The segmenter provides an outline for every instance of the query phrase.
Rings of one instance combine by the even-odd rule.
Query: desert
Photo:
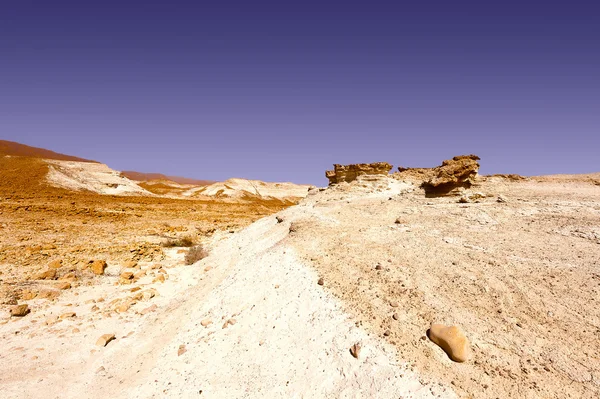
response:
[[[105,397],[416,397],[480,398],[597,397],[600,391],[600,318],[598,301],[600,288],[600,174],[527,177],[512,175],[479,176],[479,156],[457,156],[431,168],[399,168],[394,173],[390,164],[339,165],[328,173],[329,187],[271,185],[260,194],[254,182],[226,183],[185,196],[179,191],[158,194],[98,163],[6,155],[0,159],[2,176],[0,214],[2,232],[0,266],[2,355],[0,382],[3,397]],[[54,169],[60,166],[67,178],[57,179]]]

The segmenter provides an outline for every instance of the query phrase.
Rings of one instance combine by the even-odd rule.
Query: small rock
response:
[[[69,272],[61,277],[60,280],[68,280],[73,281],[77,278],[75,273],[73,272]]]
[[[107,265],[106,261],[102,260],[95,260],[97,261],[93,261],[90,267],[94,274],[99,275],[103,275]]]
[[[68,282],[66,281],[59,284],[58,287],[61,290],[66,290],[71,288],[71,284]]]
[[[359,355],[360,355],[361,347],[359,343],[355,343],[350,349],[350,352],[353,357],[357,359],[358,359]]]
[[[115,334],[104,334],[97,340],[96,345],[99,346],[104,347],[110,342],[115,339]]]
[[[152,281],[155,282],[159,282],[163,283],[165,282],[165,278],[164,274],[160,274]]]
[[[120,278],[123,279],[130,280],[134,278],[134,273],[133,273],[129,271],[124,271],[126,272],[121,273]]]
[[[48,267],[52,269],[59,269],[61,266],[62,268],[62,260],[58,259],[53,261],[48,264]]]
[[[318,282],[318,286],[319,285],[323,286],[324,284],[324,280],[323,278],[319,278]]]
[[[211,270],[212,268],[212,266],[206,266],[204,269],[205,272],[207,272]]]
[[[387,337],[388,336],[390,335],[390,331],[388,330],[387,330],[382,334]]]
[[[470,345],[468,340],[462,331],[456,326],[446,326],[442,324],[432,324],[430,328],[428,336],[432,341],[443,349],[453,361],[460,362],[464,362],[468,360],[470,353]]]
[[[284,221],[283,217],[279,216],[276,216],[277,223],[282,223]]]
[[[60,319],[64,319],[76,317],[76,313],[74,312],[66,312],[60,316]]]
[[[124,269],[125,268],[136,268],[138,265],[139,264],[135,261],[128,261],[123,264]]]
[[[120,313],[122,313],[127,312],[132,305],[132,303],[128,301],[128,302],[123,303],[118,306],[117,306],[115,310]]]
[[[379,270],[378,271],[383,269],[383,267],[379,264],[378,263],[375,267],[375,270]]]
[[[458,201],[458,203],[468,203],[469,201],[468,197],[464,196],[462,196]]]
[[[399,315],[396,313],[395,312],[392,316],[392,317],[394,320],[398,320],[399,319]]]
[[[27,304],[23,304],[19,305],[16,305],[11,307],[10,311],[10,315],[13,317],[22,317],[30,313],[30,310]]]
[[[34,277],[35,280],[52,280],[56,279],[56,269],[49,269],[45,271],[37,274]]]
[[[496,200],[499,203],[506,203],[507,201],[505,197],[501,195],[499,195]]]
[[[201,325],[204,327],[206,327],[212,323],[212,320],[211,320],[207,318],[208,319],[205,319],[201,321]]]
[[[178,350],[177,355],[180,356],[186,352],[186,346],[182,344],[182,345],[179,346]]]
[[[235,319],[231,318],[232,319],[229,319],[223,324],[222,329],[228,328],[226,327],[229,325],[235,325],[237,321]]]
[[[396,301],[390,301],[389,303],[391,307],[395,307],[393,308],[399,307],[399,303]]]

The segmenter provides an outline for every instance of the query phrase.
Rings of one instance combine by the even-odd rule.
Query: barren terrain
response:
[[[39,160],[0,157],[2,185],[0,199],[2,305],[0,309],[0,389],[7,398],[127,397],[132,398],[194,397],[229,398],[285,397],[478,398],[597,398],[600,391],[600,174],[532,178],[482,177],[460,197],[429,198],[410,175],[365,176],[324,189],[311,189],[301,204],[286,208],[281,201],[188,200],[143,196],[109,196],[50,188],[42,183],[48,166]],[[470,342],[473,355],[464,363],[453,362],[426,334],[432,322],[459,325]],[[207,247],[210,255],[188,266],[183,262],[188,249],[179,246],[186,237]],[[10,317],[9,310],[16,304],[27,304],[32,312],[22,317]],[[103,274],[94,274],[92,260],[108,262]],[[62,260],[55,273],[48,274],[51,261]]]

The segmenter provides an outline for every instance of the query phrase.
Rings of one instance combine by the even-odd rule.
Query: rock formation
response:
[[[345,182],[351,182],[361,175],[388,175],[393,166],[386,162],[375,162],[377,163],[363,164],[354,164],[346,165],[334,164],[334,170],[326,171],[326,176],[329,180],[329,185]]]
[[[463,155],[461,156],[456,156],[450,160],[443,161],[442,165],[434,168],[408,168],[398,167],[399,173],[395,174],[397,178],[409,178],[422,180],[421,187],[424,188],[427,196],[457,195],[461,188],[468,188],[472,186],[479,170],[478,156],[474,155]]]

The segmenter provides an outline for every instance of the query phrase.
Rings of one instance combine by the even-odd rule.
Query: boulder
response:
[[[329,180],[329,185],[345,182],[350,182],[354,180],[359,176],[364,175],[388,175],[393,166],[386,162],[375,162],[377,163],[361,164],[354,164],[346,165],[334,164],[334,170],[326,171],[326,176]]]

